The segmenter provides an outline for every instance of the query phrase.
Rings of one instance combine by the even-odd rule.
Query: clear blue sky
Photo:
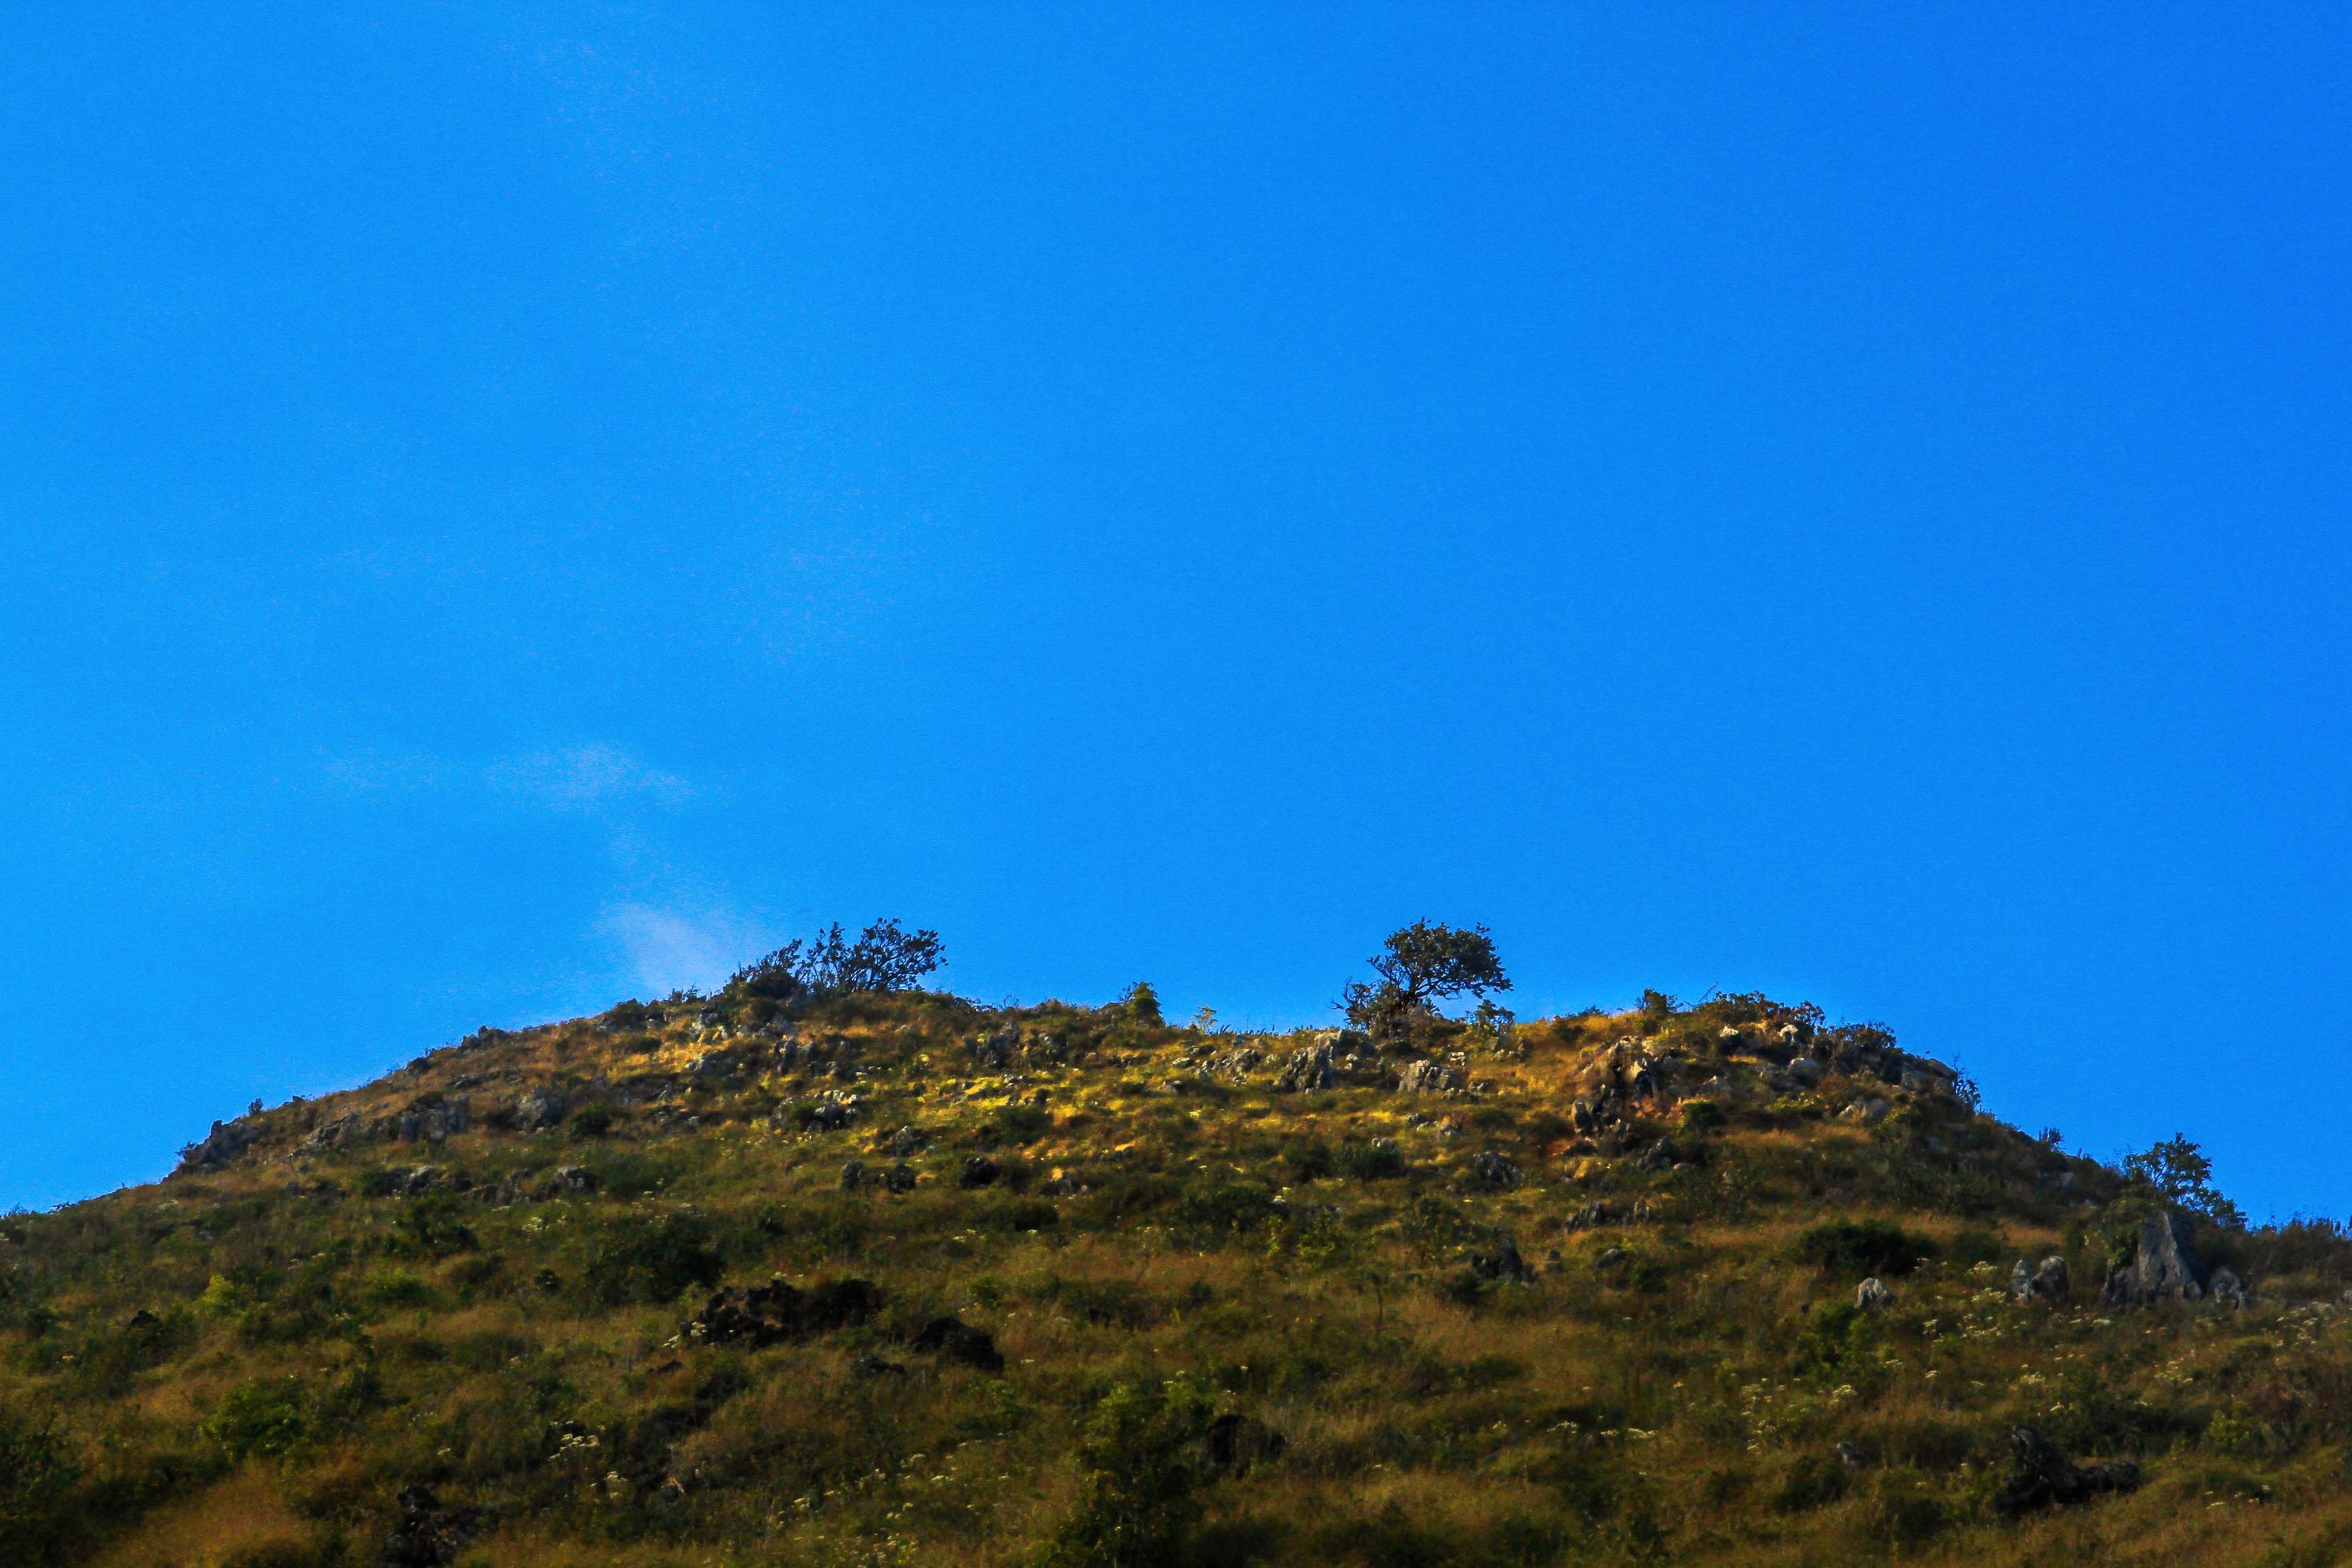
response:
[[[1315,1021],[1383,931],[1415,916],[1491,924],[1529,1013],[1721,986],[1811,998],[1970,1068],[1998,1112],[2102,1156],[2185,1131],[2254,1213],[2348,1212],[2347,677],[2352,559],[2352,16],[2340,7],[1122,6],[9,6],[0,41],[0,1204],[43,1205],[158,1174],[213,1116],[362,1079],[457,1035],[699,984],[817,920],[892,914],[941,930],[966,994],[1104,999],[1137,978],[1250,1025]]]

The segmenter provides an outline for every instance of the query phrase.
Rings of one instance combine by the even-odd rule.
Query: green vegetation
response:
[[[1951,1075],[1896,1050],[1892,1033],[1748,994],[1520,1022],[1495,1009],[1455,1022],[1429,1004],[1502,982],[1483,933],[1423,927],[1380,981],[1421,998],[1402,1037],[1171,1028],[1146,985],[1108,1005],[987,1008],[911,986],[937,939],[882,921],[853,942],[835,928],[727,986],[526,1031],[485,1031],[365,1089],[248,1115],[170,1181],[0,1223],[0,1563],[216,1567],[416,1562],[462,1568],[918,1563],[1014,1565],[2334,1563],[2352,1552],[2352,1332],[2336,1303],[2352,1282],[2352,1240],[2331,1223],[2246,1227],[2184,1140],[2111,1171],[1979,1113]],[[2198,1251],[2252,1282],[2251,1300],[2102,1307],[2097,1282],[2156,1201],[2199,1214]],[[2136,1462],[2144,1485],[2011,1520],[1997,1505],[2019,1424],[2081,1459]],[[2071,1294],[2013,1301],[2011,1265],[2058,1258]]]

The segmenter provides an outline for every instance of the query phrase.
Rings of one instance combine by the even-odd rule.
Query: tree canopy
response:
[[[1486,926],[1477,925],[1465,930],[1423,920],[1391,933],[1369,962],[1377,983],[1349,982],[1341,1002],[1351,1021],[1367,1027],[1392,1026],[1415,1015],[1433,1012],[1439,1000],[1466,994],[1484,998],[1490,992],[1511,989]]]
[[[735,973],[730,986],[741,993],[787,1003],[805,995],[820,998],[858,993],[893,992],[908,989],[944,964],[944,946],[936,930],[906,931],[896,919],[881,919],[866,926],[853,942],[837,921],[806,942],[796,939]]]

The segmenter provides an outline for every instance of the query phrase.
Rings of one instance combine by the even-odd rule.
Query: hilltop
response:
[[[1816,1009],[1750,994],[1521,1022],[1488,1006],[1466,1023],[1420,1011],[1398,1029],[1240,1032],[1165,1024],[1147,987],[1109,1005],[990,1008],[932,991],[766,989],[751,970],[730,987],[518,1031],[485,1029],[365,1087],[217,1123],[167,1181],[0,1223],[0,1551],[8,1562],[297,1568],[338,1564],[1861,1563],[2326,1563],[2352,1553],[2344,1443],[2352,1422],[2351,1246],[2330,1226],[2249,1228],[2179,1161],[2126,1175],[1984,1115],[1966,1078],[1871,1026],[1831,1026]]]

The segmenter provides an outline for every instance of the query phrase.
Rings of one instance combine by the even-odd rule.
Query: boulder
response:
[[[848,1125],[855,1120],[862,1106],[861,1097],[836,1090],[827,1090],[817,1098],[808,1114],[809,1125],[821,1131],[835,1131]]]
[[[1484,1191],[1499,1191],[1517,1186],[1523,1178],[1521,1168],[1500,1154],[1491,1151],[1484,1151],[1473,1157],[1470,1166],[1472,1183]]]
[[[2162,1300],[2200,1300],[2205,1295],[2209,1273],[2189,1247],[2189,1226],[2185,1217],[2171,1210],[2159,1208],[2149,1214],[2141,1225],[2137,1251],[2130,1262],[2110,1270],[2101,1293],[2103,1303],[2112,1306],[2132,1306]]]
[[[2011,1431],[2012,1468],[1994,1502],[1999,1511],[2010,1518],[2052,1507],[2074,1505],[2104,1493],[2130,1491],[2141,1484],[2139,1467],[2129,1461],[2076,1465],[2033,1427],[2020,1426]]]
[[[1885,1120],[1891,1110],[1890,1103],[1882,1098],[1859,1097],[1839,1114],[1839,1120],[1860,1123],[1865,1126],[1874,1126]]]
[[[1533,1283],[1537,1274],[1524,1260],[1510,1233],[1497,1231],[1494,1246],[1488,1250],[1474,1253],[1469,1259],[1471,1270],[1478,1279],[1509,1283]]]
[[[575,1164],[558,1166],[552,1173],[552,1182],[562,1192],[573,1194],[593,1193],[599,1187],[599,1179],[594,1172],[585,1167]]]
[[[920,1152],[928,1145],[929,1139],[912,1125],[903,1125],[888,1139],[887,1151],[897,1158],[902,1160]]]
[[[2065,1300],[2070,1292],[2072,1280],[2064,1257],[2053,1255],[2044,1258],[2037,1268],[2020,1258],[2014,1265],[2009,1287],[2010,1299],[2021,1304],[2036,1300],[2054,1302]]]
[[[871,1281],[856,1279],[829,1282],[805,1293],[778,1278],[769,1283],[741,1290],[727,1289],[715,1294],[686,1328],[688,1337],[711,1342],[747,1342],[755,1349],[865,1321],[881,1309],[883,1293]]]
[[[1855,1305],[1858,1310],[1874,1312],[1882,1311],[1895,1305],[1896,1298],[1892,1289],[1879,1278],[1873,1276],[1861,1280],[1855,1291]]]
[[[966,1161],[959,1176],[958,1186],[970,1190],[992,1186],[1002,1175],[1002,1169],[997,1161],[985,1154],[972,1155]]]
[[[519,1131],[536,1131],[552,1128],[561,1122],[566,1108],[564,1096],[554,1086],[539,1086],[525,1091],[518,1100],[513,1113],[514,1124]]]
[[[975,1066],[1001,1071],[1010,1066],[1020,1045],[1018,1029],[1008,1025],[993,1034],[976,1037],[967,1044],[967,1051]]]
[[[901,1160],[886,1168],[881,1174],[881,1182],[887,1191],[892,1194],[904,1194],[914,1190],[918,1184],[917,1171]]]
[[[470,1119],[467,1104],[463,1099],[448,1099],[430,1093],[417,1099],[395,1116],[394,1129],[395,1137],[403,1142],[425,1142],[436,1143],[466,1130]]]
[[[241,1123],[225,1123],[216,1120],[205,1138],[181,1150],[180,1173],[222,1169],[256,1141],[257,1133]]]
[[[301,1148],[311,1151],[341,1150],[360,1141],[365,1136],[364,1121],[360,1112],[352,1111],[320,1123],[303,1139]]]
[[[998,1373],[1003,1370],[1004,1361],[988,1331],[965,1324],[953,1316],[942,1316],[929,1321],[908,1342],[909,1350],[936,1354],[982,1371]]]
[[[2216,1305],[2236,1310],[2244,1307],[2248,1299],[2248,1293],[2242,1282],[2233,1271],[2225,1267],[2214,1270],[2208,1283],[2209,1295]]]
[[[1398,1087],[1400,1093],[1436,1094],[1460,1091],[1464,1081],[1459,1073],[1433,1059],[1422,1059],[1408,1063],[1400,1073]]]
[[[1340,1080],[1331,1044],[1323,1043],[1295,1052],[1286,1060],[1276,1079],[1276,1089],[1293,1091],[1311,1091],[1336,1088]]]
[[[862,1161],[851,1160],[845,1163],[840,1172],[840,1186],[844,1192],[856,1192],[864,1190],[872,1183],[867,1168]]]

